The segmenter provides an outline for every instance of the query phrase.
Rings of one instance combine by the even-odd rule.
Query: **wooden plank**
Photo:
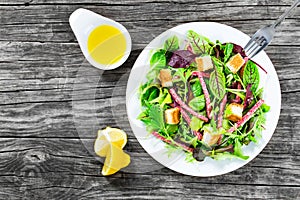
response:
[[[88,0],[75,0],[71,2],[66,0],[33,0],[29,1],[23,0],[15,0],[12,2],[8,0],[1,0],[0,3],[2,5],[24,5],[24,7],[27,2],[26,6],[39,5],[44,5],[55,4],[64,5],[85,4],[107,5],[131,5],[146,4],[157,3],[157,1],[153,0],[128,0],[110,1]],[[290,0],[274,0],[270,2],[266,2],[256,1],[246,0],[242,2],[241,2],[237,0],[233,0],[229,2],[228,3],[228,4],[232,4],[234,5],[238,3],[242,3],[242,5],[262,5],[266,6],[271,5],[283,5],[287,6],[291,4],[293,2]],[[190,0],[173,0],[171,1],[160,1],[160,3],[166,3],[171,4],[169,3],[178,4],[195,4],[195,2],[196,1]],[[202,1],[196,3],[198,5],[208,4],[223,3],[218,0],[209,0],[204,2]]]
[[[114,198],[128,196],[128,198],[151,198],[153,195],[158,198],[169,197],[175,197],[179,198],[189,194],[188,198],[199,197],[223,199],[221,197],[236,198],[280,198],[295,199],[299,194],[299,177],[298,173],[299,165],[299,155],[292,160],[283,152],[275,156],[264,152],[249,164],[233,172],[226,175],[208,178],[202,178],[183,176],[177,173],[164,168],[144,174],[145,173],[132,173],[120,172],[108,178],[100,176],[101,162],[97,161],[86,152],[79,139],[11,139],[0,139],[0,152],[2,160],[0,167],[1,174],[0,179],[0,195],[5,192],[12,193],[16,198],[23,194],[25,198],[30,198],[46,196],[50,198],[67,197],[73,196],[75,198],[110,197]],[[239,190],[233,190],[232,187],[239,187]]]
[[[286,8],[278,5],[270,6],[266,9],[265,5],[254,5],[250,6],[245,10],[243,0],[231,3],[217,4],[213,3],[208,5],[198,4],[184,4],[184,7],[180,4],[172,4],[164,2],[160,3],[158,2],[147,4],[139,4],[135,6],[121,5],[114,6],[104,5],[95,6],[91,5],[85,6],[86,8],[118,21],[125,25],[135,40],[134,43],[141,43],[146,44],[156,36],[167,29],[175,26],[184,22],[203,21],[212,21],[224,23],[239,29],[244,32],[250,35],[257,29],[270,23],[283,12]],[[0,21],[0,32],[2,41],[30,41],[53,42],[73,42],[75,38],[69,26],[68,21],[69,15],[80,6],[76,5],[40,5],[38,6],[22,7],[16,6],[4,7],[0,7],[1,16]],[[289,18],[279,27],[278,32],[273,40],[273,44],[288,44],[292,45],[299,44],[299,30],[299,14],[295,12],[295,15]],[[223,10],[224,6],[226,6],[227,10]],[[115,16],[116,11],[120,14]],[[136,16],[140,16],[137,20]]]

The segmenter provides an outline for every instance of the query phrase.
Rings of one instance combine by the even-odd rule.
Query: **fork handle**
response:
[[[292,10],[300,4],[300,0],[295,0],[295,1],[288,10],[284,11],[286,12],[282,14],[272,25],[273,28],[275,28],[279,25],[280,25],[282,21],[286,18],[286,16],[290,14]]]

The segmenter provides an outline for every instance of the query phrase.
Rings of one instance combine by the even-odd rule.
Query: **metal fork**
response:
[[[286,12],[281,15],[273,24],[269,25],[266,26],[258,30],[251,38],[244,48],[246,55],[248,55],[248,58],[252,58],[256,55],[261,51],[267,47],[271,42],[274,36],[275,32],[275,28],[285,19],[287,15],[289,15],[292,10],[300,4],[300,0],[295,0],[295,1],[291,6],[290,8],[286,10]]]

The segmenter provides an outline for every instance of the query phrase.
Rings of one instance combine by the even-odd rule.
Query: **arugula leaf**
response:
[[[154,105],[149,108],[149,118],[151,122],[152,123],[148,124],[149,128],[154,131],[161,131],[167,135],[168,135],[165,125],[164,120],[163,113],[163,109],[158,105]]]
[[[231,43],[226,43],[224,50],[224,63],[226,63],[231,56],[231,54],[233,50],[234,45]]]
[[[258,89],[254,95],[256,97],[260,99],[261,99],[264,91],[264,88],[259,88],[261,89]]]
[[[249,60],[246,65],[244,69],[243,76],[243,81],[244,85],[252,84],[251,90],[253,93],[254,94],[255,94],[257,89],[259,85],[260,78],[258,69],[256,65],[256,64]]]
[[[193,157],[193,153],[187,152],[189,153],[186,153],[185,161],[188,163],[192,163],[196,161],[197,160]]]
[[[204,121],[201,120],[196,117],[193,116],[191,119],[190,128],[194,131],[196,131],[202,128]]]
[[[190,128],[184,120],[181,120],[179,126],[179,131],[177,133],[179,137],[182,137],[180,138],[186,140],[184,141],[189,141],[194,140],[192,139],[196,136],[192,135],[191,134]]]
[[[166,52],[173,52],[179,49],[179,41],[177,36],[173,36],[169,38],[165,41],[164,46],[164,48]]]
[[[242,148],[242,145],[237,137],[235,140],[234,151],[234,155],[235,155],[241,158],[242,159],[246,160],[250,157],[249,156],[245,156],[242,151],[241,146]]]
[[[225,76],[224,76],[223,72],[219,71],[220,70],[216,70],[212,72],[210,76],[209,83],[210,90],[214,96],[215,97],[219,100],[221,100],[224,96],[226,92],[225,80]]]
[[[231,159],[229,160],[236,158],[240,159],[242,158],[238,156],[230,153],[228,152],[224,152],[222,153],[217,153],[213,155],[211,155],[212,158],[216,160],[220,160]]]
[[[146,109],[140,113],[138,117],[136,118],[142,121],[144,120],[142,119],[148,118],[149,114],[149,109],[148,108]]]
[[[227,130],[231,128],[231,126],[229,122],[229,120],[224,118],[222,122],[222,125],[223,129]]]
[[[200,95],[200,96],[193,98],[189,103],[189,105],[193,110],[198,111],[199,111],[205,108],[205,97],[204,95]]]
[[[253,131],[255,134],[256,135],[258,135],[259,132],[260,134],[263,129],[263,125],[264,126],[266,122],[266,118],[264,114],[262,113],[260,113],[257,117],[257,119],[256,119]]]

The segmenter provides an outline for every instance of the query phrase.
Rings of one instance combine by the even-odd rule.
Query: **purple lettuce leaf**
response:
[[[192,51],[186,50],[177,50],[179,51],[175,51],[169,61],[168,65],[173,67],[176,68],[185,68],[189,66],[194,59],[195,59],[196,55],[191,52]]]

